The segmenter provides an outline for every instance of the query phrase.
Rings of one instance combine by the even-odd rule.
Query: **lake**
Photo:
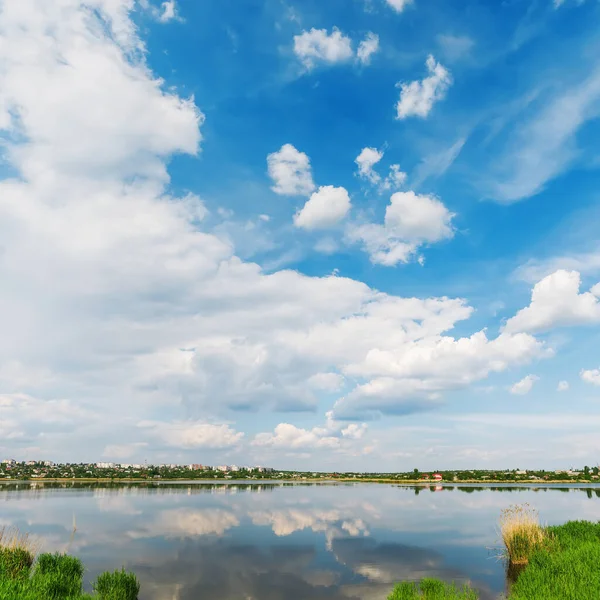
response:
[[[501,510],[512,504],[528,503],[539,510],[542,523],[555,524],[575,519],[600,520],[600,486],[573,486],[521,487],[476,485],[408,487],[379,484],[194,484],[121,485],[53,484],[0,484],[0,526],[13,525],[42,539],[43,551],[67,551],[82,558],[86,566],[86,582],[102,571],[123,567],[136,573],[142,584],[141,600],[339,600],[346,599],[384,600],[396,581],[433,576],[449,580],[470,581],[481,591],[483,600],[497,599],[505,588],[504,566],[496,557],[499,547],[496,525]]]

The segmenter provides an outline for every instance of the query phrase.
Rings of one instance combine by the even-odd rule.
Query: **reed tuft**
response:
[[[511,565],[522,565],[527,564],[532,553],[541,548],[546,540],[544,529],[540,526],[538,512],[528,504],[514,505],[502,511],[500,519],[500,533],[505,546],[505,555]]]

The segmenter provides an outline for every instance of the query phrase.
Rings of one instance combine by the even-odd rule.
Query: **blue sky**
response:
[[[237,1],[64,0],[52,7],[39,0],[0,4],[0,129],[3,142],[0,169],[0,253],[2,341],[0,345],[0,453],[24,459],[93,460],[270,464],[280,468],[390,470],[465,467],[560,467],[598,463],[600,411],[600,260],[598,176],[600,120],[599,3],[593,0],[427,3],[421,0]]]

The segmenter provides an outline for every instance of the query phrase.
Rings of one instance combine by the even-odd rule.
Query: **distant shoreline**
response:
[[[450,481],[428,480],[410,480],[351,478],[329,478],[285,479],[207,479],[166,478],[154,479],[100,478],[38,478],[25,480],[9,479],[0,479],[0,484],[84,483],[139,484],[159,484],[163,483],[196,484],[221,484],[225,485],[240,484],[250,485],[273,484],[302,484],[306,483],[317,484],[354,483],[375,483],[402,486],[421,486],[428,487],[435,486],[456,487],[466,484],[484,486],[497,485],[523,487],[538,487],[562,485],[580,485],[594,487],[600,487],[600,481],[578,480],[533,480],[529,481],[475,480]]]

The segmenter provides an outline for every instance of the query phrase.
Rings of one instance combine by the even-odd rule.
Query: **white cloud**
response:
[[[383,225],[373,224],[354,225],[348,228],[347,234],[350,241],[361,242],[370,256],[372,262],[392,267],[399,262],[408,262],[423,244],[432,243],[453,237],[452,219],[455,215],[448,210],[442,202],[433,196],[419,195],[412,191],[394,193],[387,208]]]
[[[309,230],[328,228],[334,226],[346,216],[351,207],[351,203],[350,198],[346,189],[342,187],[326,186],[321,186],[317,192],[313,193],[302,209],[294,216],[294,223],[297,227]]]
[[[140,5],[143,10],[147,11],[152,18],[161,23],[167,23],[174,20],[181,20],[178,15],[176,0],[167,0],[163,2],[158,6],[152,4],[150,0],[138,0]]]
[[[315,189],[309,157],[305,153],[298,151],[292,144],[284,144],[280,150],[268,155],[267,160],[269,175],[274,182],[273,191],[281,195],[288,195],[293,196],[298,195],[307,196]]]
[[[397,119],[404,119],[413,116],[424,118],[429,114],[435,102],[443,99],[452,82],[451,76],[448,70],[439,63],[437,63],[431,54],[427,59],[426,64],[429,74],[426,78],[408,83],[399,83],[401,89],[400,98],[397,104]]]
[[[400,170],[400,165],[396,164],[391,164],[389,174],[383,182],[380,175],[374,170],[374,166],[380,162],[384,156],[383,152],[371,147],[366,147],[361,150],[359,156],[354,160],[358,167],[358,175],[369,182],[374,185],[379,185],[379,192],[399,189],[406,181],[408,175]]]
[[[520,331],[529,332],[537,332],[551,329],[556,327],[600,323],[600,285],[592,287],[589,292],[579,293],[581,282],[580,274],[575,271],[559,270],[539,281],[533,288],[530,305],[520,311],[505,324],[505,331],[512,332]]]
[[[563,380],[559,382],[557,387],[557,391],[560,392],[568,391],[570,386],[568,382]]]
[[[379,49],[379,36],[371,32],[369,32],[363,41],[360,42],[356,55],[359,62],[365,65],[369,64],[371,60],[372,55],[376,53]]]
[[[311,430],[302,429],[288,423],[281,423],[275,427],[274,433],[261,433],[255,436],[252,444],[256,446],[265,446],[295,450],[302,449],[325,448],[334,449],[340,447],[340,438],[329,435],[327,431],[323,431],[318,428],[314,428]]]
[[[540,377],[533,375],[528,375],[513,385],[512,385],[510,389],[510,393],[516,395],[525,395],[529,393],[532,389],[536,381],[538,381]]]
[[[308,380],[308,384],[312,387],[319,390],[334,391],[338,391],[344,385],[344,377],[337,373],[327,372],[329,373],[318,373],[312,376]]]
[[[378,183],[381,179],[378,173],[373,170],[373,167],[383,158],[384,153],[374,148],[364,147],[354,162],[358,165],[358,173],[360,177],[365,179],[374,184]]]
[[[294,51],[296,55],[302,62],[307,69],[311,69],[319,62],[333,64],[350,60],[353,55],[352,44],[350,38],[344,35],[338,28],[334,27],[331,33],[324,29],[317,29],[313,28],[309,31],[304,31],[299,35],[294,36]]]
[[[595,369],[591,370],[581,370],[580,375],[581,379],[586,382],[596,386],[600,386],[600,369]]]
[[[348,426],[341,430],[342,436],[349,439],[361,439],[367,431],[368,426],[364,423],[359,424],[355,423],[348,424]]]
[[[403,186],[406,182],[407,178],[407,174],[400,169],[400,165],[396,164],[392,164],[390,167],[390,172],[384,181],[381,186],[382,191],[395,190]]]
[[[387,4],[397,12],[400,13],[410,4],[411,4],[413,0],[386,0]]]
[[[490,341],[483,330],[467,338],[454,339],[446,336],[431,337],[394,348],[370,350],[364,359],[345,368],[344,373],[350,376],[369,378],[368,383],[360,385],[338,401],[334,409],[335,418],[371,418],[378,414],[405,414],[437,406],[442,392],[451,389],[460,389],[485,378],[492,372],[502,372],[515,365],[526,364],[534,359],[552,356],[551,352],[533,337],[526,334],[503,334]]]
[[[176,422],[165,422],[143,421],[139,423],[138,427],[146,430],[153,436],[159,439],[169,446],[177,448],[228,448],[238,445],[244,436],[242,432],[237,432],[227,425],[223,424],[213,424],[192,420]]]
[[[161,6],[162,11],[159,20],[164,23],[175,19],[176,15],[176,7],[175,0],[168,0],[163,2]]]

